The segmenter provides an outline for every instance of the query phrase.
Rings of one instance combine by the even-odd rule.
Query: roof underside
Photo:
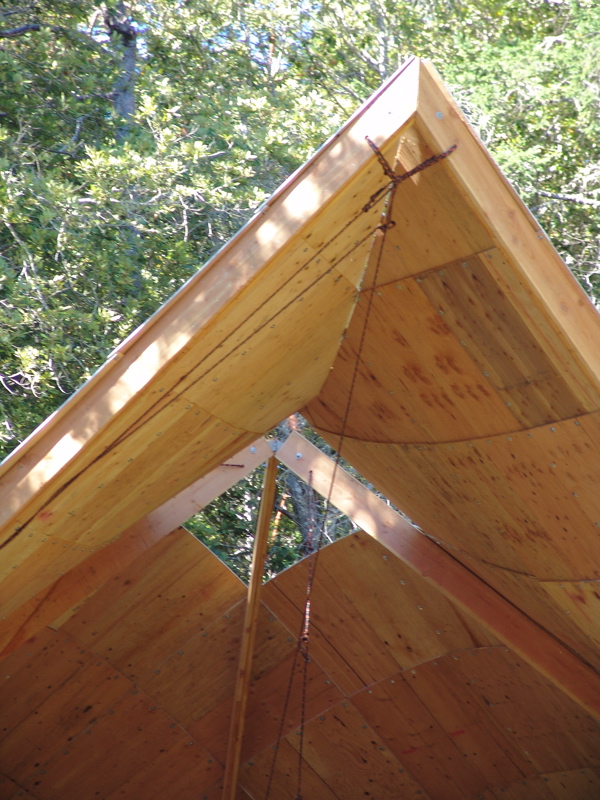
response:
[[[362,531],[323,549],[313,598],[314,636],[307,688],[303,795],[316,798],[565,800],[600,796],[600,494],[596,486],[600,467],[600,324],[596,312],[474,135],[428,65],[413,59],[355,115],[179,293],[116,351],[102,370],[6,462],[0,475],[2,708],[6,710],[0,744],[0,796],[58,800],[220,797],[246,592],[242,583],[179,524],[192,514],[197,482],[237,452],[251,460],[248,445],[297,409],[362,474],[424,531],[420,533],[350,487],[338,503],[351,517],[368,507]],[[306,591],[306,565],[303,561],[263,587],[237,799],[265,797]],[[300,686],[290,702],[271,790],[278,800],[295,799]],[[389,179],[364,138],[373,139],[398,176],[455,146],[451,154],[384,192]],[[254,444],[256,464],[269,454],[266,445]]]

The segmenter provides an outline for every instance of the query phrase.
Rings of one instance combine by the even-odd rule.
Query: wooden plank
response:
[[[501,474],[495,474],[494,465],[486,472],[487,439],[439,445],[397,445],[381,446],[345,439],[344,456],[352,463],[360,463],[364,477],[369,480],[423,530],[452,548],[468,553],[482,561],[521,573],[530,573],[530,562],[524,562],[525,555],[544,559],[545,568],[555,563],[556,552],[540,535],[532,513],[518,497],[512,498],[511,487]],[[527,539],[529,530],[534,533]]]
[[[496,393],[425,294],[417,281],[410,279],[380,287],[370,300],[363,293],[330,374],[317,398],[307,405],[308,417],[318,428],[334,433],[340,433],[350,389],[353,383],[352,402],[344,430],[349,437],[378,442],[429,442],[463,440],[472,437],[513,431],[516,426],[515,418],[506,404]],[[368,329],[363,340],[363,331],[368,307],[369,311]],[[360,358],[357,350],[362,343]],[[354,378],[358,358],[358,372]]]
[[[498,640],[482,625],[460,613],[441,592],[418,575],[399,559],[389,558],[389,551],[363,531],[347,536],[324,549],[319,558],[320,582],[335,584],[342,592],[352,620],[364,620],[365,626],[374,636],[366,638],[352,621],[348,627],[333,627],[328,630],[328,637],[335,649],[343,653],[345,638],[359,639],[356,648],[365,648],[358,658],[365,666],[373,656],[373,650],[380,649],[392,656],[401,669],[405,669],[453,651],[500,644]],[[379,678],[372,674],[373,681],[388,676],[380,673]]]
[[[267,461],[272,455],[271,447],[262,436],[233,455],[205,476],[149,514],[147,518],[135,526],[140,535],[144,535],[147,526],[158,536],[163,536],[181,525],[234,485],[250,475],[256,468]]]
[[[483,380],[491,385],[522,427],[527,428],[574,416],[588,410],[573,391],[568,380],[554,364],[539,339],[539,332],[529,327],[522,316],[523,310],[496,280],[495,269],[490,271],[487,264],[500,258],[498,251],[494,249],[444,265],[442,269],[427,273],[420,280],[420,287],[437,309],[444,322],[462,343],[464,351],[474,360]],[[504,272],[511,271],[511,264],[504,264]]]
[[[573,619],[565,612],[571,609],[571,605],[561,606],[561,597],[562,589],[557,589],[553,582],[540,582],[536,578],[485,564],[462,553],[451,551],[451,555],[462,563],[496,591],[518,608],[526,608],[529,616],[594,668],[600,672],[600,648],[593,633],[586,633],[582,621],[575,614]],[[573,584],[574,594],[578,594],[581,583]],[[570,585],[559,582],[557,586]],[[595,582],[590,582],[588,586],[593,587]],[[576,599],[573,604],[581,604]]]
[[[303,712],[305,721],[311,720],[340,702],[344,697],[328,675],[324,671],[312,657],[306,673],[306,692],[304,713],[302,707],[302,702],[304,675],[304,665],[300,656],[297,657],[288,704],[282,724],[285,700],[290,683],[291,671],[297,647],[294,641],[294,651],[269,671],[253,682],[249,697],[246,729],[242,751],[242,763],[255,756],[264,748],[277,744],[280,730],[283,738],[296,731],[301,723]]]
[[[450,443],[405,445],[368,443],[345,438],[344,457],[361,468],[362,474],[432,536],[484,562],[547,580],[566,579],[595,579],[599,576],[600,540],[596,535],[600,513],[597,493],[591,476],[600,468],[600,453],[584,427],[588,416],[526,431],[520,431],[507,435]]]
[[[274,502],[275,498],[278,461],[272,456],[267,463],[263,483],[259,512],[257,521],[251,571],[242,637],[240,645],[239,663],[234,692],[229,739],[223,782],[223,800],[235,800],[235,796],[242,744],[248,695],[251,678],[254,648],[260,603],[260,593],[262,585]]]
[[[401,559],[439,589],[454,603],[488,627],[494,635],[506,643],[522,658],[557,686],[590,714],[600,717],[600,686],[594,671],[567,650],[556,640],[459,563],[351,477],[338,468],[331,488],[334,465],[333,461],[294,433],[278,452],[278,459],[306,480],[312,470],[312,486],[326,496],[331,492],[331,502]]]
[[[366,796],[372,795],[383,800],[396,800],[400,797],[414,797],[420,792],[420,797],[427,798],[431,797],[388,748],[350,702],[343,702],[307,724],[304,731],[304,760],[337,796],[354,800],[362,800]],[[286,739],[296,750],[299,746],[299,737],[293,734]]]
[[[58,493],[31,522],[22,529],[19,536],[24,538],[31,532],[51,534],[56,530],[63,538],[77,541],[83,538],[88,547],[95,547],[113,539],[134,523],[181,491],[206,472],[217,466],[232,452],[236,452],[257,437],[225,425],[218,419],[183,399],[175,399],[147,427],[136,432],[123,443],[109,450],[94,469],[83,471],[69,486],[68,491]],[[169,440],[169,448],[178,449],[180,457],[176,464],[163,455],[163,441]]]

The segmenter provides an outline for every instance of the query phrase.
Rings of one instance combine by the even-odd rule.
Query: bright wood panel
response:
[[[318,397],[307,405],[307,418],[320,429],[340,434],[351,385],[353,390],[345,431],[349,437],[379,442],[424,442],[451,441],[515,430],[515,418],[503,400],[499,398],[474,362],[415,280],[410,279],[379,288],[371,298],[363,293],[331,372]],[[363,330],[368,310],[368,328],[363,341]],[[360,362],[354,379],[357,357]],[[362,341],[362,348],[359,359],[358,348]]]
[[[340,338],[349,321],[355,302],[355,287],[335,270],[319,269],[322,275],[307,266],[294,280],[289,279],[274,298],[260,302],[265,292],[263,285],[258,285],[259,297],[251,300],[242,297],[235,310],[258,304],[259,310],[239,330],[234,328],[233,342],[216,326],[217,341],[211,356],[187,375],[181,390],[186,398],[201,407],[207,409],[232,426],[240,426],[257,434],[263,434],[317,393],[327,374],[338,347]],[[241,373],[245,375],[243,392],[239,391]],[[304,333],[300,341],[297,335],[300,327]],[[208,348],[211,336],[202,342]]]
[[[277,742],[295,653],[292,652],[261,676],[252,681],[249,695],[246,727],[242,749],[242,762],[254,758],[263,748],[274,746]],[[223,763],[226,757],[233,689],[230,696],[197,721],[188,726],[188,731],[201,742],[209,742],[211,751]],[[331,679],[312,659],[307,672],[305,719],[309,720],[340,702],[342,695]],[[301,665],[298,659],[294,672],[290,697],[283,725],[283,736],[297,729],[302,719],[301,702],[303,677]]]
[[[300,634],[303,622],[303,615],[307,576],[307,563],[303,560],[294,569],[285,572],[285,588],[276,580],[272,580],[265,584],[263,596],[265,603],[297,638]],[[344,655],[339,653],[322,633],[316,618],[313,615],[311,634],[311,658],[317,662],[341,691],[349,695],[365,686],[364,679]],[[342,616],[343,621],[348,624],[350,618]],[[343,616],[345,611],[342,607],[338,613]],[[393,662],[387,661],[390,666]]]
[[[551,599],[563,617],[568,616],[568,624],[573,636],[577,639],[578,645],[581,640],[585,639],[596,656],[600,655],[600,581],[572,582],[568,581],[552,582],[547,581],[541,582],[542,589]]]
[[[63,625],[62,630],[107,659],[126,675],[137,676],[157,668],[162,661],[245,595],[244,585],[215,556],[188,532],[179,529],[160,541],[138,558],[130,568],[114,576],[97,592]]]
[[[88,547],[100,545],[112,539],[191,483],[188,479],[192,466],[195,472],[194,480],[199,477],[202,470],[208,471],[223,461],[224,451],[237,451],[254,437],[238,429],[233,429],[183,398],[175,399],[143,428],[136,431],[124,442],[110,449],[94,469],[83,471],[69,486],[69,491],[59,493],[19,535],[25,536],[30,532],[39,531],[50,535],[57,530],[63,538],[77,541],[84,538]],[[167,441],[169,453],[179,452],[177,463],[171,461],[162,443]]]
[[[498,251],[492,248],[487,252],[446,264],[441,269],[430,272],[417,279],[424,292],[437,309],[444,322],[462,344],[470,358],[477,364],[482,380],[491,385],[516,418],[515,427],[530,427],[577,415],[597,408],[597,402],[590,403],[587,397],[578,397],[569,375],[563,374],[548,351],[552,341],[551,332],[540,333],[524,315],[524,310],[519,300],[498,280],[498,274],[508,274],[513,266],[502,259]],[[562,345],[555,335],[553,345],[557,350]]]
[[[361,532],[349,536],[322,552],[319,562],[319,581],[327,583],[335,583],[343,593],[345,607],[350,610],[353,621],[362,619],[401,668],[408,668],[451,651],[494,644],[499,642],[483,625],[465,617],[435,588],[399,559],[391,556],[388,550],[367,534]],[[340,643],[347,636],[364,641],[352,622],[347,630],[333,630],[328,638],[337,651],[343,652],[344,646]]]
[[[599,732],[597,720],[582,712],[576,704],[506,648],[474,650],[470,657],[453,658],[450,666],[457,684],[464,687],[465,698],[472,707],[478,707],[480,715],[489,717],[489,723],[503,733],[526,759],[535,773],[572,769],[585,766],[600,766]],[[436,680],[433,669],[427,665],[432,683]]]
[[[323,453],[294,433],[279,451],[279,457],[291,469],[315,486],[336,505],[398,557],[444,593],[446,597],[470,615],[482,622],[501,640],[508,644],[528,662],[584,708],[597,716],[599,707],[597,674],[555,639],[514,606],[509,603],[447,553],[442,547],[422,534],[412,525],[347,474]],[[531,613],[526,600],[521,604]]]
[[[584,593],[587,601],[587,586],[593,594],[596,582],[577,583],[563,582],[542,582],[530,576],[492,567],[462,553],[450,550],[453,556],[500,594],[517,607],[525,609],[530,617],[595,669],[600,671],[600,648],[598,644],[597,637],[587,631],[589,620],[582,619],[576,612],[581,602],[576,600],[566,600],[562,586],[573,587],[573,595],[581,595],[580,586],[584,586]],[[592,606],[597,598],[593,597],[588,599]],[[582,610],[587,614],[585,604]]]
[[[586,513],[586,507],[595,510],[598,493],[585,478],[580,485],[567,459],[554,460],[545,443],[550,435],[576,448],[585,446],[587,438],[584,427],[569,420],[535,431],[439,445],[381,445],[344,439],[344,457],[353,464],[360,464],[362,474],[429,534],[485,562],[544,579],[594,579],[599,576],[600,540],[596,534],[596,520]],[[588,448],[587,475],[600,465],[597,449]]]
[[[351,703],[345,702],[313,720],[304,728],[304,759],[311,769],[331,788],[337,797],[357,800],[372,795],[383,800],[395,800],[399,798],[431,798],[419,783],[413,778]],[[298,748],[298,737],[293,734],[287,738],[294,748]]]
[[[472,762],[467,761],[455,744],[456,730],[448,733],[411,687],[410,675],[406,677],[401,673],[381,682],[353,696],[352,703],[413,778],[418,781],[434,800],[462,800],[466,797],[474,797],[488,785],[485,777]]]
[[[91,464],[93,460],[127,431],[140,415],[160,401],[160,393],[169,391],[174,383],[160,385],[160,371],[200,341],[207,322],[219,317],[219,313],[231,309],[231,301],[296,237],[302,238],[303,229],[324,209],[335,216],[335,203],[356,205],[352,197],[365,172],[373,169],[372,154],[363,137],[370,134],[382,148],[415,113],[418,84],[418,64],[413,59],[380,92],[376,93],[320,151],[262,207],[252,221],[147,324],[134,333],[110,358],[107,366],[14,455],[2,469],[0,503],[6,536],[13,536],[60,487]],[[263,300],[268,298],[274,287],[265,284]],[[386,101],[376,103],[383,94]],[[175,372],[177,381],[183,376]]]
[[[480,651],[469,651],[439,659],[412,670],[406,677],[413,692],[418,696],[451,739],[470,769],[480,773],[488,786],[499,786],[517,781],[535,773],[527,757],[512,740],[509,731],[499,731],[490,717],[492,706],[482,707],[486,701],[478,701],[478,688],[466,682],[455,666],[465,663],[468,672],[472,661],[480,657]]]
[[[158,663],[158,668],[135,676],[136,682],[155,702],[189,730],[192,736],[204,744],[219,761],[224,762],[229,727],[230,709],[234,688],[245,604],[243,600],[217,617],[200,632],[182,644],[176,652],[169,654],[166,646],[163,660]],[[288,663],[290,652],[295,649],[296,642],[269,610],[261,605],[252,671],[254,686],[251,690],[250,706],[254,710],[247,715],[251,718],[257,710],[264,711],[263,696],[264,687],[273,685],[281,689],[280,682],[276,682],[273,673],[283,663]],[[255,687],[266,676],[260,684],[260,692]]]
[[[219,467],[135,524],[116,540],[88,555],[87,548],[50,537],[41,538],[42,547],[38,546],[30,555],[20,554],[23,558],[17,571],[12,564],[0,586],[0,603],[3,619],[0,625],[0,647],[4,652],[19,645],[36,632],[42,626],[51,624],[60,627],[76,607],[101,586],[117,571],[124,568],[156,541],[169,533],[220,494],[270,457],[272,450],[263,438],[233,456],[232,463]]]
[[[384,643],[336,582],[327,572],[328,557],[336,557],[332,551],[339,549],[331,546],[323,549],[319,557],[317,572],[318,578],[315,582],[311,594],[311,655],[337,680],[336,672],[328,665],[327,660],[321,661],[322,653],[326,655],[328,651],[335,654],[336,660],[356,675],[363,686],[397,671],[398,664],[388,646]],[[287,571],[273,579],[279,590],[289,598],[297,609],[300,616],[303,611],[306,592],[307,571],[305,563],[301,569]],[[265,601],[271,608],[271,593],[265,594]]]

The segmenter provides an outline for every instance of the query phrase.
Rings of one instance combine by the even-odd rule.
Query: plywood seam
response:
[[[470,560],[510,575],[531,579],[537,582],[540,586],[567,583],[583,584],[587,583],[600,585],[600,579],[596,578],[561,577],[559,578],[543,578],[530,573],[517,571],[509,568],[477,557],[467,551],[461,550],[456,547],[428,534],[424,534],[428,538],[444,549],[447,549],[448,554],[456,553],[466,557]],[[468,569],[470,568],[463,564]]]
[[[407,283],[411,281],[416,281],[417,278],[425,278],[436,273],[445,268],[460,261],[466,261],[473,258],[482,256],[494,249],[499,249],[498,247],[492,248],[488,248],[476,251],[472,251],[458,259],[454,259],[435,265],[424,270],[405,275],[397,279],[365,288],[362,292],[377,291],[382,289],[389,288],[402,283]]]
[[[356,677],[356,680],[364,686],[364,681],[347,660],[343,657],[329,640],[320,630],[318,624],[313,619],[311,622],[311,630],[317,632],[322,639],[332,650],[349,671]],[[348,696],[347,694],[330,675],[315,656],[314,647],[311,651],[310,659],[315,662],[331,682],[331,684],[337,688],[343,696]],[[302,609],[297,606],[294,602],[279,586],[276,581],[272,583],[273,587],[282,595],[298,614],[302,623]],[[264,604],[277,619],[280,619],[275,612],[271,611],[268,605],[268,601],[263,601]],[[299,633],[294,636],[297,641]],[[286,625],[283,626],[288,630]]]
[[[34,504],[37,494],[33,495],[18,511],[16,515],[20,515],[27,505],[33,504],[35,509],[27,519],[15,529],[11,535],[0,544],[0,550],[7,546],[27,528],[39,513],[66,491],[71,484],[82,476],[139,429],[133,424],[122,436],[112,442],[100,453],[84,465],[82,469],[65,482],[60,484],[54,492],[38,506]],[[228,428],[236,427],[230,423],[215,416],[192,401],[187,401],[182,393],[181,396],[184,400],[197,409],[205,413],[207,417],[211,417],[218,423]],[[71,462],[69,461],[56,473],[49,479],[55,483],[59,478],[62,471],[69,469]],[[125,532],[123,531],[115,537],[107,542],[108,544],[118,539]],[[250,432],[240,428],[235,429],[241,434],[252,434]],[[144,422],[148,422],[151,417],[145,417]],[[43,491],[44,487],[39,491]]]
[[[409,674],[428,664],[435,664],[445,659],[453,658],[459,654],[472,654],[478,651],[489,651],[499,649],[503,649],[506,653],[511,652],[509,646],[502,641],[498,644],[480,645],[479,646],[454,649],[445,651],[436,656],[417,662],[406,667],[399,666],[398,670],[368,684],[367,684],[345,696],[350,700],[366,690],[370,690],[379,685],[388,682],[395,676]]]
[[[548,429],[571,422],[576,425],[582,420],[600,413],[600,408],[580,413],[572,417],[567,417],[557,420],[526,428],[512,429],[505,432],[456,440],[415,441],[415,442],[362,439],[346,435],[343,439],[383,448],[390,447],[398,447],[404,450],[415,449],[421,449],[434,450],[441,447],[451,447],[455,445],[465,445],[492,442],[510,437],[525,437],[525,435],[532,435],[537,431]],[[340,437],[339,431],[332,431],[320,425],[319,429],[332,437]]]
[[[438,537],[428,534],[412,522],[417,531],[437,545],[451,552],[449,554],[455,553],[463,555],[476,562],[502,571],[512,575],[536,579],[536,576],[530,573],[513,569],[478,557],[467,551],[463,550],[456,546],[442,540]]]

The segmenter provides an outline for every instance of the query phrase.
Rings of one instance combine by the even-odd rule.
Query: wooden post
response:
[[[269,528],[274,504],[278,463],[277,459],[273,456],[267,462],[264,478],[262,494],[256,530],[247,604],[241,643],[239,665],[236,681],[229,736],[222,796],[223,800],[235,800],[248,694],[251,677],[251,671],[262,581],[268,541]]]

